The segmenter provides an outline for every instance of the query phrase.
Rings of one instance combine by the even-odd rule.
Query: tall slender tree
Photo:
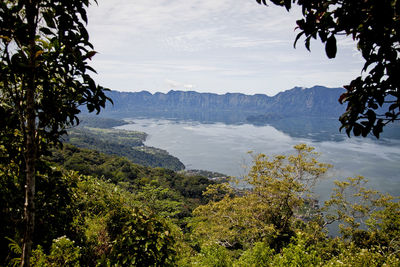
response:
[[[4,117],[0,135],[0,146],[7,150],[10,156],[19,157],[23,163],[22,174],[25,178],[24,185],[25,194],[24,211],[24,227],[21,266],[29,266],[35,221],[35,184],[37,163],[50,146],[57,144],[61,135],[66,133],[66,128],[79,122],[77,115],[80,111],[79,106],[86,105],[90,112],[95,111],[99,112],[108,99],[104,93],[105,89],[95,84],[89,73],[94,71],[87,63],[95,53],[89,39],[88,33],[85,27],[87,23],[86,8],[90,5],[89,0],[3,0],[0,4],[0,67],[1,71],[0,82],[0,111]]]

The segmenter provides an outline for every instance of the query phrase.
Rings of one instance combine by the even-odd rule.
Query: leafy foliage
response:
[[[106,101],[110,100],[104,93],[105,89],[97,85],[89,74],[95,70],[86,63],[95,53],[87,32],[85,28],[87,21],[86,9],[89,5],[89,0],[79,1],[50,0],[32,1],[21,1],[8,0],[0,2],[0,108],[0,115],[4,116],[0,133],[0,147],[5,148],[14,161],[19,165],[21,173],[25,176],[24,232],[23,237],[21,266],[29,266],[35,222],[35,201],[37,166],[41,155],[45,154],[49,147],[57,143],[67,127],[78,123],[79,105],[85,105],[89,112],[98,111],[105,107]]]
[[[89,5],[89,0],[84,1],[37,1],[31,4],[17,1],[3,1],[0,5],[1,24],[0,33],[1,38],[0,51],[1,60],[0,65],[2,74],[0,83],[2,110],[6,114],[7,125],[14,125],[17,130],[25,130],[24,120],[27,115],[27,96],[29,90],[33,90],[35,99],[34,116],[38,118],[37,133],[38,142],[57,142],[60,135],[65,133],[65,126],[77,123],[78,106],[87,105],[89,111],[99,111],[109,99],[105,96],[103,88],[96,85],[88,73],[94,71],[87,62],[94,54],[93,47],[89,41],[85,25],[87,21],[85,8]]]
[[[317,155],[311,147],[297,144],[294,155],[268,157],[264,155],[256,155],[247,179],[252,188],[238,190],[228,183],[219,184],[159,168],[154,169],[133,164],[124,159],[66,145],[63,152],[52,158],[61,166],[75,156],[74,164],[85,162],[81,168],[87,172],[98,175],[104,174],[102,179],[81,175],[74,171],[62,171],[44,164],[39,170],[37,206],[38,222],[39,227],[35,230],[34,248],[31,260],[33,266],[338,266],[397,266],[400,261],[399,249],[400,209],[398,199],[366,188],[363,177],[350,178],[346,181],[337,182],[330,200],[320,209],[310,195],[313,185],[321,179],[330,165],[317,162]],[[9,221],[2,221],[1,229],[8,229],[5,254],[1,259],[4,264],[18,264],[20,241],[17,223],[5,225]],[[20,202],[11,198],[5,204],[9,209],[2,210],[2,216],[13,218],[21,217]],[[341,236],[333,238],[328,236],[326,226],[336,220],[342,225]],[[19,179],[11,179],[14,167],[1,165],[1,170],[7,183],[15,183]],[[135,178],[118,180],[114,177],[121,169],[129,170],[124,174],[135,173]],[[10,196],[17,187],[1,186],[1,190]],[[194,189],[186,188],[197,184],[195,199],[188,192]],[[113,171],[105,172],[109,163],[115,167]],[[191,211],[195,206],[194,218],[190,220]],[[189,218],[191,229],[185,226]],[[200,193],[205,190],[203,200]],[[12,251],[7,248],[11,244]]]
[[[116,225],[115,230],[122,231],[115,240],[109,256],[106,259],[107,264],[115,265],[136,266],[169,266],[174,260],[175,251],[173,245],[174,240],[170,231],[165,224],[157,220],[152,216],[146,216],[136,211],[128,217],[114,217],[112,222]],[[121,228],[121,222],[125,224]]]
[[[156,187],[160,186],[164,188],[169,188],[183,196],[190,207],[196,203],[204,203],[202,193],[208,185],[217,183],[202,176],[195,176],[180,174],[171,170],[160,168],[154,168],[138,165],[131,162],[128,159],[116,156],[103,154],[93,150],[86,149],[82,149],[66,144],[62,150],[54,150],[50,160],[69,170],[73,170],[78,171],[83,174],[94,175],[98,177],[102,177],[115,183],[128,182],[131,189],[138,189],[143,186],[149,184]]]
[[[252,248],[245,251],[243,253],[237,261],[235,265],[238,266],[269,266],[271,263],[273,258],[274,252],[266,243],[262,242],[256,242]]]
[[[168,188],[164,188],[160,186],[157,187],[153,185],[146,185],[141,187],[139,191],[135,194],[135,198],[140,204],[138,205],[144,208],[149,208],[153,213],[166,218],[171,218],[177,215],[183,211],[183,206],[182,197],[177,193]]]
[[[302,238],[302,233],[298,233],[298,234],[287,247],[282,248],[282,253],[275,255],[274,260],[268,265],[271,266],[317,266],[321,264],[322,260],[320,255],[314,246],[307,245],[305,238]]]
[[[17,255],[17,257],[11,259],[10,261],[10,265],[15,266],[17,266],[21,264],[21,260],[20,255],[22,254],[22,250],[19,244],[15,241],[10,238],[6,237],[4,238],[6,239],[10,242],[8,246],[12,254]]]
[[[215,185],[209,187],[205,194],[216,194],[209,203],[198,207],[193,212],[195,216],[192,221],[192,240],[197,246],[198,253],[190,258],[193,265],[210,266],[214,264],[222,266],[396,266],[400,263],[399,244],[400,205],[398,199],[366,188],[364,179],[359,177],[336,183],[331,199],[321,208],[308,196],[315,182],[320,179],[330,165],[317,162],[313,148],[303,145],[295,145],[296,154],[289,156],[276,156],[270,159],[264,155],[257,155],[247,178],[252,188],[240,191],[229,189],[229,184]],[[328,236],[326,226],[334,222],[339,222],[342,235],[333,238]],[[213,252],[208,252],[211,247]]]
[[[295,46],[300,37],[305,35],[305,46],[309,51],[311,39],[319,39],[325,44],[325,48],[328,58],[335,58],[337,51],[337,44],[336,37],[342,35],[351,36],[357,43],[357,47],[365,61],[361,75],[353,80],[345,87],[348,91],[340,97],[339,102],[347,102],[347,111],[339,118],[348,135],[352,132],[356,135],[367,136],[370,132],[379,138],[383,128],[387,123],[397,121],[400,114],[400,80],[398,76],[400,65],[399,57],[400,47],[399,29],[400,23],[400,5],[397,0],[344,1],[338,0],[329,1],[311,0],[304,1],[298,0],[271,0],[275,5],[283,6],[289,11],[292,7],[292,3],[299,5],[302,9],[303,18],[297,21],[297,25],[300,32],[295,39]],[[266,0],[256,0],[260,4],[268,5]]]
[[[35,203],[36,205],[36,223],[37,227],[33,235],[33,242],[41,245],[46,250],[50,248],[53,239],[71,232],[68,224],[72,222],[73,218],[76,214],[76,211],[70,208],[70,204],[73,198],[73,193],[77,185],[77,181],[64,176],[61,172],[49,167],[48,165],[42,162],[37,168],[39,173],[36,186],[37,192]],[[12,238],[16,243],[20,245],[21,235],[21,230],[23,223],[23,197],[22,178],[14,175],[21,175],[13,172],[13,166],[4,166],[0,165],[0,174],[7,174],[1,176],[3,182],[0,188],[0,195],[3,197],[2,202],[3,207],[0,211],[0,230],[0,239],[7,237]],[[7,243],[2,240],[0,244],[3,249],[0,254],[0,261],[3,262],[5,258],[13,257],[6,247]]]
[[[43,251],[42,247],[38,246],[33,252],[32,258],[33,258],[32,262],[32,266],[63,266],[80,267],[79,260],[81,256],[80,249],[79,247],[75,246],[75,242],[71,240],[65,236],[61,236],[63,237],[58,238],[53,241],[49,255],[46,255]]]
[[[337,182],[331,199],[326,202],[324,209],[327,214],[328,223],[336,221],[342,222],[339,226],[344,238],[350,238],[355,245],[361,248],[370,249],[375,246],[380,246],[381,253],[391,254],[399,251],[400,247],[400,204],[399,199],[389,195],[385,195],[373,190],[365,188],[366,180],[361,176],[354,178],[349,178],[345,181],[341,182]]]
[[[327,170],[330,165],[317,162],[312,148],[303,144],[295,146],[297,153],[291,156],[276,156],[270,160],[262,154],[255,157],[253,165],[246,180],[253,187],[241,196],[232,196],[228,193],[222,200],[210,202],[206,205],[200,206],[193,211],[196,217],[193,223],[194,235],[206,242],[214,242],[231,249],[247,248],[258,242],[264,241],[279,250],[284,245],[289,242],[294,233],[295,224],[301,214],[301,208],[306,205],[305,197],[315,183]],[[209,188],[214,192],[216,188]]]
[[[224,247],[216,244],[211,244],[213,245],[207,245],[202,247],[200,252],[193,260],[191,264],[193,266],[197,266],[214,267],[212,266],[225,267],[232,266],[232,258],[228,250]]]
[[[80,198],[76,200],[74,208],[79,211],[80,216],[75,217],[74,227],[77,232],[75,233],[76,239],[84,250],[83,265],[87,265],[94,266],[96,262],[114,266],[123,266],[140,265],[146,263],[150,265],[163,265],[173,261],[174,255],[174,242],[173,232],[165,221],[156,215],[144,212],[137,207],[137,203],[133,195],[119,186],[102,181],[89,177],[83,177],[76,193]]]
[[[70,179],[77,182],[77,187],[71,189],[69,193],[73,196],[67,204],[67,209],[75,211],[70,221],[59,221],[54,227],[61,229],[69,229],[68,235],[53,239],[48,249],[40,245],[33,251],[32,266],[94,266],[98,265],[115,266],[148,265],[168,265],[174,261],[175,249],[175,239],[176,231],[169,226],[168,222],[153,213],[146,212],[138,208],[138,204],[133,194],[116,185],[93,178],[79,175],[75,172],[70,172],[65,175],[65,179]],[[53,231],[53,235],[58,233]],[[38,239],[37,243],[41,243]]]
[[[360,249],[353,245],[351,245],[342,249],[340,254],[332,259],[326,263],[326,266],[399,266],[400,262],[399,258],[395,254],[391,254],[387,255],[382,253],[379,247],[374,247],[370,249]]]

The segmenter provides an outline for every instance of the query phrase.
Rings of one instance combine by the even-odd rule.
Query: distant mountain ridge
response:
[[[118,117],[143,116],[175,117],[179,119],[186,117],[196,119],[196,116],[212,121],[214,116],[218,122],[218,116],[224,117],[229,115],[231,120],[245,120],[249,117],[260,116],[275,117],[286,116],[284,117],[300,116],[337,117],[345,111],[345,106],[339,104],[338,99],[340,95],[344,92],[344,88],[329,88],[321,86],[315,86],[311,88],[303,88],[297,87],[277,94],[271,97],[263,94],[247,95],[239,93],[229,93],[222,95],[211,93],[200,93],[192,91],[176,91],[172,90],[167,93],[158,93],[152,94],[146,91],[136,92],[125,92],[111,91],[107,93],[109,97],[113,99],[114,105],[107,105],[103,115],[105,116]]]

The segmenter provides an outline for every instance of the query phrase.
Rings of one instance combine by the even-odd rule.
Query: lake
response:
[[[317,185],[316,191],[320,200],[326,200],[330,196],[333,180],[342,180],[347,177],[353,177],[360,174],[369,180],[369,185],[375,189],[398,196],[400,192],[400,139],[389,139],[375,140],[371,138],[347,138],[344,134],[316,131],[301,135],[279,130],[270,125],[263,125],[259,126],[248,124],[202,123],[194,121],[187,121],[163,119],[128,119],[131,123],[116,128],[146,132],[149,136],[144,144],[166,150],[171,154],[179,158],[185,165],[187,169],[201,169],[219,172],[236,177],[243,177],[246,173],[246,167],[251,166],[251,156],[246,152],[263,153],[268,155],[289,154],[293,152],[293,146],[300,143],[305,143],[314,147],[320,154],[320,161],[332,164],[334,168],[330,171],[327,178]],[[320,136],[326,136],[325,140]]]

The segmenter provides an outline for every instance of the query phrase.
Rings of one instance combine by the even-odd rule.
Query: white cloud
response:
[[[194,85],[190,84],[187,84],[183,85],[184,88],[188,90],[189,90],[193,89]]]
[[[166,83],[168,87],[175,88],[180,86],[181,84],[181,83],[168,79],[166,79],[165,82]]]
[[[165,79],[165,81],[168,91],[169,89],[180,90],[192,90],[194,86],[193,84],[185,84],[181,82],[173,81],[175,80]]]
[[[92,62],[99,73],[97,80],[110,88],[122,90],[141,90],[164,91],[171,87],[185,89],[196,83],[196,90],[214,91],[221,93],[232,91],[241,91],[255,93],[274,92],[298,85],[318,84],[329,85],[334,83],[343,84],[360,69],[362,61],[351,40],[341,38],[338,43],[339,50],[337,59],[331,61],[326,58],[323,46],[318,41],[312,42],[311,54],[305,49],[300,39],[297,50],[293,50],[293,42],[296,35],[295,22],[300,16],[298,8],[289,14],[284,8],[274,6],[266,7],[258,5],[255,0],[161,0],[156,2],[145,0],[101,0],[98,7],[94,6],[89,9],[89,30],[92,42],[99,53]]]

